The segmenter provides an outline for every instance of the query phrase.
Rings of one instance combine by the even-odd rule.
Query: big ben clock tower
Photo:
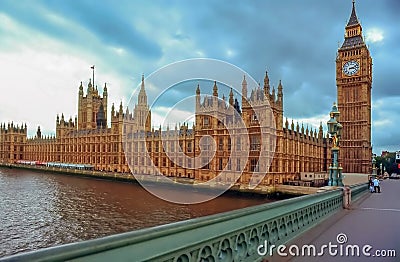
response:
[[[350,18],[345,29],[345,38],[343,44],[338,50],[336,61],[336,75],[338,107],[340,114],[340,122],[343,126],[342,135],[340,142],[340,161],[344,173],[370,173],[372,152],[371,141],[371,99],[372,77],[372,59],[362,36],[362,27],[356,15],[355,1],[353,0]]]

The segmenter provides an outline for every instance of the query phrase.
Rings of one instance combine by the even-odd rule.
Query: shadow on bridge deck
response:
[[[292,262],[312,261],[400,261],[400,180],[386,180],[381,182],[381,193],[369,193],[364,195],[352,204],[350,209],[345,209],[332,216],[306,233],[286,244],[286,249],[287,257],[283,257],[276,254],[267,261],[294,261]],[[300,248],[299,256],[290,256],[289,250],[293,244]],[[304,249],[306,256],[302,255],[303,245],[310,245]],[[329,243],[331,243],[331,254],[337,252],[336,256],[331,255],[329,251]],[[310,247],[315,245],[316,249],[315,255]],[[323,245],[328,245],[322,251]],[[292,248],[294,253],[296,248]],[[386,258],[381,256],[386,254]],[[359,256],[353,255],[359,253]],[[321,256],[317,256],[319,252]]]

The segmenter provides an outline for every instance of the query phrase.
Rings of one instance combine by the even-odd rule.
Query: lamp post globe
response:
[[[336,103],[334,103],[332,107],[331,113],[335,119],[339,117],[340,116],[340,112],[338,110]]]
[[[329,168],[329,181],[328,185],[333,186],[343,186],[342,180],[341,167],[339,167],[338,159],[339,149],[339,139],[340,139],[343,126],[336,120],[340,115],[340,113],[335,102],[330,113],[330,118],[327,123],[328,128],[328,132],[332,139],[332,156],[333,154],[332,164]]]
[[[333,136],[335,132],[335,127],[337,124],[338,123],[335,118],[334,118],[332,113],[331,112],[331,117],[329,121],[327,123],[328,129],[328,133]]]

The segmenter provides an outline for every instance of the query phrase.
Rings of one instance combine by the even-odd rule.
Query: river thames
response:
[[[0,168],[0,257],[47,247],[96,238],[139,229],[188,219],[232,210],[254,205],[271,202],[268,198],[241,196],[230,194],[225,194],[211,201],[193,205],[184,205],[167,202],[152,195],[139,185],[135,184],[118,182],[56,174],[14,169]]]

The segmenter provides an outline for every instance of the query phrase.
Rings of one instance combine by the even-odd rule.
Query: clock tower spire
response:
[[[357,17],[355,0],[353,0],[351,14],[348,22],[345,28],[345,38],[343,44],[338,50],[336,61],[336,77],[338,108],[340,112],[340,122],[343,126],[342,136],[340,142],[340,163],[343,168],[343,173],[370,173],[372,152],[371,141],[371,99],[372,77],[372,59],[367,46],[364,41],[362,34],[362,27]]]

